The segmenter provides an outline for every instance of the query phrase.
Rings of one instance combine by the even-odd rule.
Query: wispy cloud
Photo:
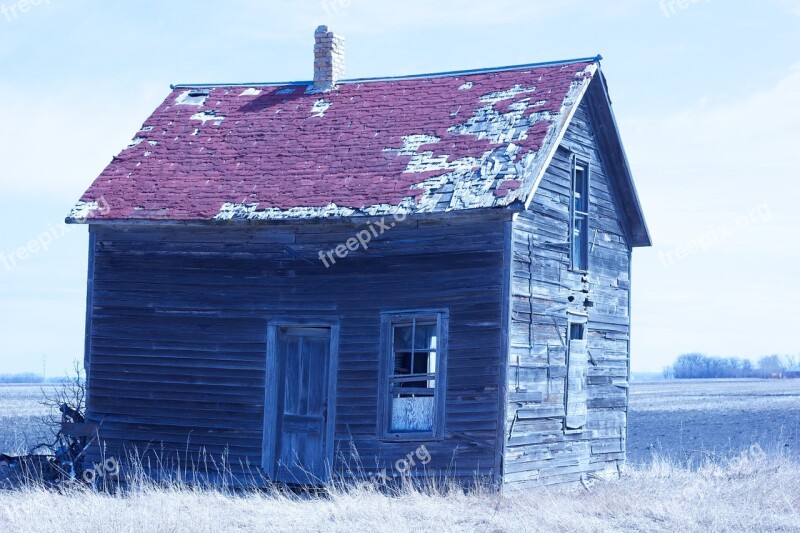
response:
[[[782,0],[784,5],[790,13],[796,16],[800,16],[800,0]]]

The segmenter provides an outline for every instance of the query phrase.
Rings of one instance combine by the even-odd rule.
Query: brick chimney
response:
[[[333,88],[343,75],[345,63],[344,56],[344,37],[328,31],[328,27],[323,25],[317,28],[315,32],[314,63],[314,80],[313,87],[315,91],[324,91]]]

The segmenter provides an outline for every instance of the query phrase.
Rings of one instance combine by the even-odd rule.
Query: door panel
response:
[[[294,483],[314,483],[326,480],[327,390],[331,335],[330,328],[291,328],[279,328],[277,342],[277,357],[283,369],[283,377],[278,395],[279,400],[278,411],[276,458],[276,480]]]
[[[587,389],[588,363],[588,356],[586,336],[586,328],[584,324],[580,329],[579,338],[571,338],[568,342],[567,358],[566,399],[566,416],[565,425],[566,429],[580,429],[586,426],[588,419],[587,403],[588,397]]]

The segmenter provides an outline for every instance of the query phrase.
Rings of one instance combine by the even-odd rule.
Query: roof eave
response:
[[[146,218],[136,219],[116,219],[91,217],[83,219],[77,219],[73,217],[67,217],[64,223],[79,225],[111,227],[132,226],[240,226],[273,225],[320,224],[334,222],[357,223],[368,223],[394,216],[392,214],[372,215],[358,214],[360,215],[319,217],[297,218],[255,219],[236,218],[228,220],[212,219],[150,219]],[[507,206],[477,207],[445,211],[423,212],[410,212],[404,214],[404,218],[418,220],[447,219],[459,217],[508,218],[517,212],[524,210],[524,204],[520,202],[514,202]]]
[[[639,197],[614,113],[605,77],[600,69],[597,70],[596,83],[592,83],[587,95],[591,111],[595,117],[596,129],[600,143],[604,142],[608,162],[614,167],[612,174],[615,178],[618,191],[622,196],[623,205],[619,206],[625,216],[629,243],[631,247],[647,247],[652,246],[652,241]]]

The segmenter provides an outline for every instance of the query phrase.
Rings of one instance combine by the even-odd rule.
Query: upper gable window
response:
[[[572,163],[571,213],[570,236],[570,254],[571,268],[580,271],[588,271],[589,242],[588,234],[589,230],[588,224],[589,200],[589,163],[573,156]]]
[[[444,385],[445,317],[443,313],[386,314],[383,321],[387,339],[386,353],[386,370],[385,391],[386,407],[382,424],[384,437],[395,438],[435,438],[440,436],[443,425]]]

